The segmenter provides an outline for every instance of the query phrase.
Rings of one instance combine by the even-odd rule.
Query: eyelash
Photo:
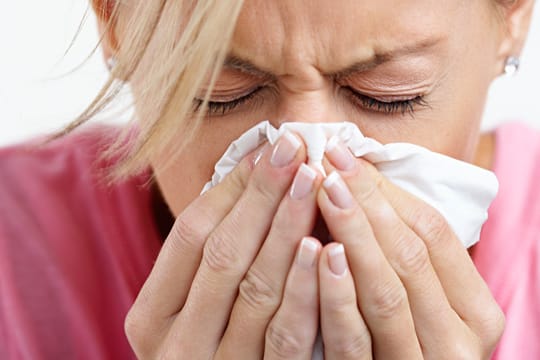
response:
[[[209,101],[207,105],[208,109],[208,115],[224,115],[230,111],[234,110],[237,107],[251,100],[258,95],[258,93],[263,87],[258,87],[246,95],[242,96],[239,98],[229,101],[223,102],[213,101]],[[203,100],[199,99],[195,99],[195,107],[194,111],[197,112],[203,104]]]
[[[401,113],[401,115],[406,115],[407,113],[413,117],[417,107],[429,107],[423,96],[419,95],[410,99],[387,102],[378,100],[360,93],[349,87],[344,87],[344,91],[345,89],[353,99],[354,101],[359,102],[364,109],[385,114],[393,115],[397,113]]]
[[[381,101],[359,93],[350,87],[344,87],[343,89],[347,91],[354,101],[359,103],[364,109],[384,114],[393,115],[399,112],[403,115],[407,114],[407,113],[413,116],[415,111],[418,106],[424,107],[428,106],[423,96],[417,96],[411,99],[388,102]],[[257,96],[262,87],[258,87],[248,94],[239,98],[229,101],[224,102],[216,101],[208,101],[208,115],[224,115],[241,105],[248,102]],[[195,99],[195,113],[199,110],[203,103],[202,99]]]

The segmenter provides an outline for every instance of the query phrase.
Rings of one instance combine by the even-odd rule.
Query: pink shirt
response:
[[[92,171],[92,162],[96,157],[99,142],[107,132],[94,130],[69,136],[35,152],[20,146],[0,149],[0,359],[135,359],[123,332],[123,319],[149,272],[161,245],[150,210],[150,191],[142,186],[147,177],[143,175],[126,182],[109,187],[102,185]]]
[[[99,144],[112,129],[95,127],[68,136],[36,151],[21,145],[0,149],[0,359],[125,359],[134,358],[123,332],[124,317],[148,274],[161,246],[160,238],[151,212],[151,193],[145,183],[149,177],[149,171],[128,181],[110,186],[101,184],[94,170],[102,168],[105,164],[92,165],[100,149]],[[540,134],[520,125],[512,124],[498,128],[495,170],[501,182],[500,193],[490,210],[490,218],[483,229],[482,238],[475,252],[474,260],[507,315],[507,327],[494,359],[540,359],[540,284],[539,280],[540,190],[536,185],[540,172]]]
[[[481,239],[475,250],[474,262],[506,315],[506,328],[501,341],[494,355],[493,359],[540,359],[540,133],[520,124],[507,124],[499,128],[496,133],[496,150],[494,168],[500,183],[500,190],[489,211],[489,219],[483,227]]]

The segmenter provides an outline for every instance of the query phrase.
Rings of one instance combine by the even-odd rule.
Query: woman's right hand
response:
[[[310,359],[318,327],[318,297],[317,264],[321,245],[313,239],[300,240],[311,233],[317,213],[316,194],[321,178],[303,164],[306,157],[304,145],[294,135],[289,134],[280,138],[274,147],[267,146],[249,155],[218,185],[196,199],[177,219],[165,243],[149,276],[127,316],[125,326],[129,341],[138,358],[232,359],[236,358],[249,359],[266,358]]]

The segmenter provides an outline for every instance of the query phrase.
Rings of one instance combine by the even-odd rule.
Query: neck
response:
[[[493,167],[496,141],[494,132],[483,134],[480,137],[476,150],[475,157],[473,163],[478,166],[492,171]]]

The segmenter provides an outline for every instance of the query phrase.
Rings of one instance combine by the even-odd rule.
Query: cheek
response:
[[[186,146],[182,152],[176,155],[166,168],[161,167],[162,161],[158,158],[152,159],[151,164],[154,170],[155,176],[165,200],[176,218],[200,193],[207,181],[209,181],[214,171],[214,165],[219,160],[230,144],[252,125],[240,118],[226,122],[217,120],[205,121],[199,132]],[[174,148],[167,151],[174,154]]]
[[[478,127],[471,121],[454,120],[450,127],[446,127],[439,132],[433,134],[424,146],[432,150],[463,161],[470,162],[474,159],[474,150],[475,150],[478,138]]]
[[[198,151],[193,151],[188,154],[185,152],[179,156],[165,169],[159,171],[159,166],[154,165],[155,162],[151,163],[154,169],[156,180],[162,192],[164,198],[170,209],[176,218],[197,196],[198,196],[208,178],[206,175],[208,166],[207,162],[203,157],[203,153]]]
[[[384,144],[391,143],[405,142],[421,146],[435,152],[443,154],[461,160],[469,162],[473,160],[474,151],[478,137],[478,127],[476,118],[458,116],[457,111],[442,110],[440,111],[431,111],[422,118],[418,117],[414,120],[402,125],[386,126],[371,126],[371,124],[367,124],[362,128],[365,135],[373,138]]]
[[[364,134],[385,144],[390,143],[403,142],[415,144],[440,153],[465,161],[473,161],[485,99],[484,94],[487,90],[487,85],[478,87],[468,92],[455,92],[449,88],[460,87],[455,83],[459,77],[454,75],[437,89],[436,93],[428,99],[429,107],[418,111],[412,116],[372,119],[361,118],[356,121]]]
[[[479,131],[489,87],[492,80],[490,67],[485,65],[493,61],[487,57],[479,61],[470,61],[474,56],[464,56],[465,61],[454,61],[448,68],[446,75],[432,95],[428,96],[428,101],[430,108],[418,112],[413,118],[391,121],[386,125],[375,126],[372,122],[365,124],[370,136],[384,143],[395,142],[407,142],[416,144],[437,152],[465,161],[471,162],[474,160]]]

